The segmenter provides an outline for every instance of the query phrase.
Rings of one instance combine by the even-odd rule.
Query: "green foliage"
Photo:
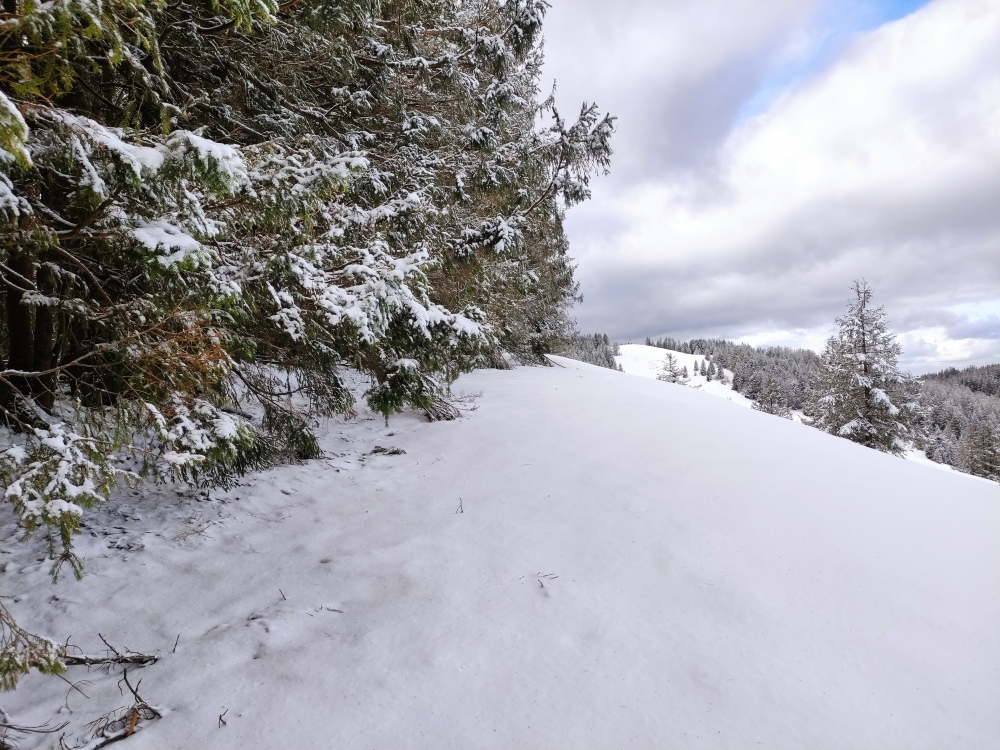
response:
[[[60,674],[65,670],[64,657],[64,649],[48,639],[31,634],[19,627],[5,607],[0,603],[0,691],[10,691],[15,689],[20,678],[35,669],[44,674]]]

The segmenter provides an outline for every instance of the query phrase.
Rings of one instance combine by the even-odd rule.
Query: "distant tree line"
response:
[[[736,343],[722,339],[694,339],[686,341],[665,337],[654,340],[647,337],[645,344],[657,347],[694,355],[703,355],[712,363],[733,373],[732,387],[746,397],[756,401],[766,390],[769,398],[773,398],[776,390],[788,409],[802,409],[805,403],[809,381],[820,361],[819,356],[811,350],[782,347],[770,347],[758,349],[748,344]]]
[[[557,349],[556,353],[579,361],[614,370],[621,371],[621,366],[617,363],[615,358],[619,353],[619,344],[610,340],[606,334],[586,334],[574,333],[567,338],[563,346]]]
[[[933,381],[962,386],[974,392],[994,396],[1000,395],[1000,363],[983,366],[972,366],[959,370],[953,367],[947,368],[937,373],[928,374],[921,377],[923,381],[928,382]]]

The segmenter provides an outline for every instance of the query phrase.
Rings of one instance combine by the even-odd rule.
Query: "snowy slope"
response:
[[[280,467],[210,501],[165,502],[161,492],[125,497],[105,509],[80,544],[87,557],[85,579],[49,585],[40,555],[5,542],[3,592],[25,625],[98,651],[97,633],[131,648],[162,651],[161,661],[142,671],[144,696],[168,711],[122,745],[129,748],[691,748],[930,749],[996,747],[1000,702],[1000,486],[902,461],[778,418],[705,397],[705,393],[560,359],[560,367],[476,372],[461,379],[458,391],[481,392],[478,410],[455,422],[429,424],[410,416],[332,425],[326,440],[330,459]],[[42,722],[67,700],[68,732],[123,702],[112,678],[74,668],[68,677],[89,680],[87,701],[56,679],[33,675],[2,702],[18,723]],[[406,455],[366,455],[375,445],[403,447]]]
[[[724,383],[718,380],[709,381],[700,375],[693,375],[695,368],[705,357],[643,345],[625,344],[620,347],[621,354],[615,358],[625,373],[653,379],[662,371],[665,355],[668,351],[674,355],[679,367],[687,367],[691,378],[686,387],[693,387],[711,395],[724,398],[737,405],[752,409],[753,401],[731,388],[732,372],[725,370],[728,380]],[[906,459],[950,473],[961,474],[951,466],[930,460],[922,450],[912,449],[905,453]],[[792,410],[791,416],[794,421],[800,422],[804,419],[801,411]]]
[[[753,402],[731,388],[732,372],[726,371],[729,380],[725,383],[718,380],[709,381],[704,377],[696,373],[696,368],[705,357],[644,345],[625,344],[620,346],[620,353],[616,360],[625,373],[654,379],[662,371],[665,356],[668,352],[674,355],[677,361],[678,367],[687,367],[690,379],[686,387],[698,388],[709,394],[725,398],[740,406],[751,408]]]

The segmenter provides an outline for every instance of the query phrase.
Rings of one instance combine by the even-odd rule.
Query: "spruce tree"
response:
[[[955,466],[963,472],[1000,481],[1000,428],[990,420],[985,419],[966,427],[959,441],[955,457]]]
[[[781,387],[780,377],[776,372],[763,373],[757,395],[752,404],[752,409],[791,420],[791,413]]]
[[[854,299],[848,304],[847,314],[835,320],[840,331],[828,340],[811,386],[810,409],[816,427],[874,449],[900,456],[918,435],[915,425],[918,412],[916,384],[908,374],[898,370],[898,360],[903,350],[886,326],[884,307],[872,307],[872,289],[862,280],[853,284]]]
[[[351,412],[354,397],[344,371],[360,372],[371,385],[361,397],[385,416],[409,407],[445,415],[450,384],[465,370],[538,360],[574,328],[568,311],[579,297],[563,224],[566,210],[589,197],[589,180],[609,168],[614,120],[586,103],[569,119],[539,89],[545,0],[235,2],[103,0],[3,0],[0,15],[0,357],[0,484],[23,532],[44,529],[56,574],[64,561],[81,573],[71,543],[87,508],[107,498],[116,483],[169,480],[219,485],[278,460],[317,457],[320,418]],[[18,632],[0,606],[0,690],[31,668],[59,672],[62,654],[53,643]]]
[[[925,453],[928,458],[938,463],[953,465],[957,462],[958,441],[955,435],[954,425],[950,424],[943,429],[934,427],[926,440]]]
[[[932,460],[954,466],[962,470],[985,475],[976,468],[981,463],[977,457],[985,450],[1000,450],[1000,401],[992,391],[990,368],[968,368],[962,371],[951,369],[935,375],[923,376],[920,381],[921,420],[927,433],[924,445],[927,457]],[[989,440],[983,441],[990,432],[994,438],[989,448]],[[983,426],[987,426],[986,434],[979,434]]]
[[[686,367],[683,371],[678,365],[676,356],[669,351],[665,356],[661,372],[657,375],[657,379],[669,383],[678,383],[682,384],[687,381]]]

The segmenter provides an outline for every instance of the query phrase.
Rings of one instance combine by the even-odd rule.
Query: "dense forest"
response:
[[[70,548],[84,508],[105,498],[115,484],[170,479],[217,484],[275,461],[315,457],[317,419],[351,412],[354,399],[341,374],[358,369],[371,380],[364,399],[386,417],[404,408],[418,408],[437,418],[453,415],[448,386],[462,371],[540,359],[573,331],[568,312],[578,296],[562,221],[567,207],[589,198],[588,181],[609,166],[613,119],[586,103],[568,120],[539,88],[544,0],[424,0],[221,3],[193,0],[164,3],[4,0],[0,24],[0,354],[1,481],[24,529],[49,528],[53,558],[74,563]]]
[[[963,370],[949,368],[938,373],[922,376],[920,401],[923,408],[926,454],[934,461],[951,465],[965,472],[1000,480],[1000,365],[989,365],[981,367],[969,367]]]

